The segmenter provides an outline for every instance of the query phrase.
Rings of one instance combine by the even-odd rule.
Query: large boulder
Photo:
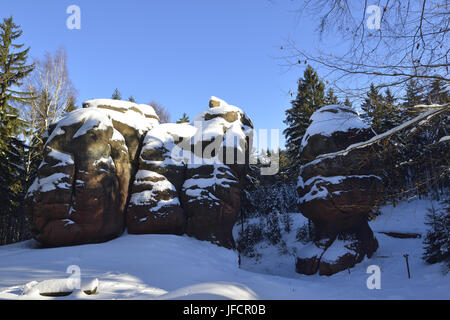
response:
[[[148,132],[143,142],[143,146],[139,159],[139,170],[134,181],[129,206],[127,212],[127,224],[129,233],[136,234],[156,233],[183,234],[185,230],[186,218],[184,211],[179,199],[179,194],[185,178],[186,164],[189,160],[190,154],[190,149],[189,139],[196,133],[196,128],[188,124],[161,124]]]
[[[37,240],[48,246],[59,246],[101,242],[119,236],[126,227],[131,234],[187,234],[202,240],[208,240],[226,247],[233,247],[232,229],[240,209],[240,194],[247,171],[252,130],[253,126],[250,120],[239,108],[229,105],[224,101],[214,97],[210,101],[210,109],[198,116],[192,124],[159,124],[159,119],[152,107],[123,101],[103,99],[84,102],[83,109],[74,111],[58,122],[50,126],[44,152],[44,160],[39,168],[37,177],[27,194],[27,206],[34,218]]]
[[[223,100],[212,97],[209,104],[211,108],[195,118],[193,125],[185,124],[166,124],[156,127],[147,133],[139,160],[139,170],[133,185],[130,203],[127,214],[128,232],[133,233],[164,233],[179,234],[184,233],[202,240],[207,240],[226,247],[233,247],[232,230],[240,208],[240,195],[248,164],[249,144],[252,131],[251,121],[239,108],[229,105]]]
[[[100,242],[109,240],[121,234],[125,226],[124,216],[130,182],[133,172],[133,162],[138,150],[139,142],[144,133],[160,121],[151,107],[117,100],[93,100],[84,104],[85,108],[72,112],[57,123],[50,126],[44,149],[44,158],[39,168],[37,177],[27,193],[28,210],[33,214],[37,240],[48,246],[58,246]]]
[[[253,124],[241,109],[231,105],[216,97],[212,97],[209,104],[210,109],[197,116],[194,120],[194,125],[198,130],[191,140],[191,148],[192,154],[191,161],[187,164],[185,180],[181,190],[180,198],[187,217],[186,233],[199,239],[210,241],[229,248],[234,247],[234,241],[232,235],[232,230],[240,209],[240,196],[249,163],[249,152],[253,131]]]
[[[378,247],[377,241],[368,225],[368,216],[372,209],[382,199],[383,191],[383,185],[380,177],[373,173],[377,170],[373,155],[373,147],[356,149],[340,155],[323,156],[337,151],[342,150],[355,143],[367,140],[374,136],[372,129],[360,119],[357,113],[350,108],[340,105],[322,107],[311,116],[312,123],[306,132],[302,142],[301,157],[306,164],[301,167],[298,184],[299,208],[303,215],[310,219],[314,224],[316,237],[315,242],[298,254],[296,267],[298,273],[313,274],[318,271],[322,275],[330,275],[345,269],[352,267],[366,256],[371,257]]]

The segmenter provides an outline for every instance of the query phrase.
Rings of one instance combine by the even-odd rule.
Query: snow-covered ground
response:
[[[185,236],[159,235],[125,235],[108,243],[49,249],[36,249],[34,240],[0,247],[0,299],[450,299],[450,274],[442,273],[443,265],[428,265],[422,261],[422,239],[397,239],[378,232],[385,231],[383,226],[390,227],[389,231],[399,231],[424,232],[425,226],[411,222],[419,219],[408,214],[424,215],[422,210],[430,206],[421,200],[409,202],[395,208],[382,208],[383,215],[371,223],[381,246],[372,259],[366,259],[348,272],[342,272],[330,277],[302,275],[295,273],[295,257],[291,254],[282,254],[274,247],[260,248],[264,254],[259,260],[243,258],[242,268],[238,268],[238,256],[236,252]],[[52,279],[68,279],[67,268],[72,265],[80,266],[82,284],[98,282],[98,293],[89,296],[77,289],[69,296],[56,298],[44,297],[39,294],[39,288],[58,288],[58,283],[66,283]],[[378,265],[381,269],[381,289],[368,290],[366,283],[369,276],[366,272],[369,265]],[[295,231],[284,236],[288,247],[295,242],[302,247],[295,239]],[[408,278],[403,254],[408,254],[412,279]],[[304,223],[301,216],[296,214],[293,225]],[[389,213],[397,212],[396,217],[388,218]],[[420,208],[420,213],[414,212],[412,208]],[[397,219],[403,213],[406,219]],[[395,223],[400,227],[395,229]]]

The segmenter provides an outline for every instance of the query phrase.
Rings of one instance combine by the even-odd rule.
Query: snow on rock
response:
[[[93,107],[73,111],[49,127],[49,133],[44,150],[43,161],[38,170],[37,178],[27,192],[26,210],[34,216],[39,241],[50,246],[70,245],[105,241],[121,234],[124,227],[123,218],[132,166],[131,161],[134,157],[126,143],[137,148],[140,138],[137,131],[132,128],[128,130],[116,124],[104,109]],[[128,137],[127,141],[121,131]]]
[[[56,167],[59,166],[73,165],[74,163],[74,161],[72,155],[58,151],[54,149],[50,149],[52,150],[48,153],[48,156],[58,161],[58,163],[52,166]]]
[[[31,194],[37,191],[42,192],[48,192],[57,189],[71,189],[71,183],[70,176],[66,174],[62,173],[55,173],[49,176],[41,178],[37,177],[28,191],[28,194]]]
[[[159,118],[154,110],[151,106],[143,104],[137,104],[132,102],[112,99],[97,99],[93,100],[90,100],[83,103],[83,108],[96,108],[100,109],[114,121],[128,125],[138,131],[142,134],[159,124]]]
[[[68,114],[64,118],[57,122],[52,132],[47,140],[47,144],[53,140],[57,136],[65,134],[67,132],[63,128],[72,126],[80,123],[82,124],[80,128],[72,134],[71,138],[76,138],[81,136],[85,134],[91,130],[105,130],[113,125],[109,117],[99,110],[93,108],[88,110],[82,109],[76,110]]]
[[[44,157],[38,173],[38,178],[30,189],[27,206],[36,218],[40,241],[48,245],[66,245],[106,241],[121,234],[126,224],[130,233],[160,233],[181,234],[185,232],[200,239],[209,240],[230,247],[234,245],[231,233],[232,227],[239,211],[242,182],[246,176],[247,162],[253,125],[242,110],[212,96],[209,109],[196,117],[193,124],[159,124],[159,118],[151,106],[125,101],[106,99],[89,100],[83,103],[83,109],[73,111],[49,128]]]
[[[373,233],[367,223],[369,214],[373,206],[379,202],[383,195],[383,184],[377,172],[379,165],[376,161],[366,161],[374,151],[363,149],[345,156],[321,161],[316,161],[321,155],[344,149],[354,143],[367,140],[375,135],[372,129],[360,119],[357,113],[348,107],[340,105],[329,105],[318,110],[311,116],[311,123],[307,130],[302,142],[301,157],[305,163],[300,169],[300,176],[297,183],[298,202],[300,211],[313,222],[319,236],[316,242],[327,241],[325,247],[317,243],[317,247],[323,250],[325,259],[321,260],[317,256],[304,258],[305,254],[300,254],[297,260],[297,271],[301,273],[312,274],[318,271],[322,275],[327,275],[344,270],[363,260],[364,256],[371,257],[378,245]],[[349,252],[341,257],[326,253],[329,246],[333,252],[333,243],[338,235],[344,235],[350,240],[355,251]]]
[[[240,181],[245,177],[246,167],[245,160],[248,153],[248,139],[252,132],[252,123],[240,108],[227,104],[224,100],[212,97],[210,101],[210,108],[196,117],[193,124],[163,124],[155,127],[148,131],[144,139],[139,161],[139,170],[134,181],[130,204],[127,214],[127,224],[130,233],[179,233],[183,232],[203,240],[209,240],[228,247],[234,246],[231,232],[239,206]],[[229,157],[230,150],[233,158]],[[221,218],[225,214],[227,218]]]
[[[352,129],[362,130],[363,129],[370,129],[369,125],[362,121],[357,112],[345,105],[329,105],[321,108],[313,113],[310,119],[312,124],[307,129],[301,143],[302,148],[306,146],[310,137],[315,136],[313,135],[329,136],[336,132],[346,132]]]

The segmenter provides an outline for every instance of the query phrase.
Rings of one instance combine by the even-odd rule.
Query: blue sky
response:
[[[124,99],[133,94],[138,103],[147,103],[152,100],[158,101],[170,110],[174,122],[185,112],[192,118],[207,108],[209,97],[214,95],[242,108],[252,118],[256,128],[284,129],[284,112],[291,100],[290,90],[295,93],[297,80],[304,72],[299,68],[289,70],[283,66],[281,46],[285,44],[287,38],[292,38],[304,49],[318,44],[318,36],[314,33],[315,21],[298,15],[299,2],[286,0],[189,0],[146,1],[142,0],[108,1],[15,0],[2,3],[0,18],[12,15],[24,32],[21,41],[31,48],[30,56],[41,58],[47,52],[54,52],[61,46],[65,46],[68,56],[68,67],[72,81],[79,93],[78,104],[87,99],[110,97],[116,86],[121,92]],[[81,8],[81,30],[70,30],[66,28],[67,13],[66,8],[73,3]]]

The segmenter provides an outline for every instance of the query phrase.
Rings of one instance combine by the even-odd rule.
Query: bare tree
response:
[[[169,111],[166,107],[161,104],[157,102],[152,100],[149,104],[150,105],[153,107],[160,120],[161,123],[167,123],[171,121],[171,115]]]
[[[53,54],[47,53],[43,60],[37,59],[33,59],[36,67],[34,71],[27,79],[26,85],[36,98],[33,102],[24,106],[22,110],[24,119],[31,123],[32,128],[37,131],[41,136],[51,123],[57,121],[64,115],[65,111],[73,105],[76,98],[77,93],[70,79],[66,64],[67,58],[65,49],[61,48]]]
[[[324,76],[342,93],[358,97],[366,90],[371,82],[376,83],[379,88],[383,87],[402,86],[412,79],[424,83],[433,80],[440,80],[449,83],[449,40],[448,35],[450,19],[450,6],[448,0],[378,0],[374,1],[326,0],[304,0],[299,12],[319,16],[318,32],[320,36],[332,34],[348,45],[347,49],[341,54],[320,49],[315,52],[311,52],[299,47],[295,40],[288,40],[287,46],[288,52],[287,59],[290,66],[297,65],[306,61],[315,63],[329,72]],[[358,81],[358,88],[346,88],[356,77]]]
[[[26,167],[27,174],[31,175],[37,162],[39,162],[41,156],[45,133],[50,124],[61,119],[65,113],[74,109],[77,93],[70,79],[66,64],[67,58],[66,52],[62,47],[53,54],[47,53],[42,60],[34,58],[35,68],[26,80],[25,85],[35,98],[32,102],[20,106],[22,118],[28,123],[27,141],[32,150],[28,153],[28,157]]]

